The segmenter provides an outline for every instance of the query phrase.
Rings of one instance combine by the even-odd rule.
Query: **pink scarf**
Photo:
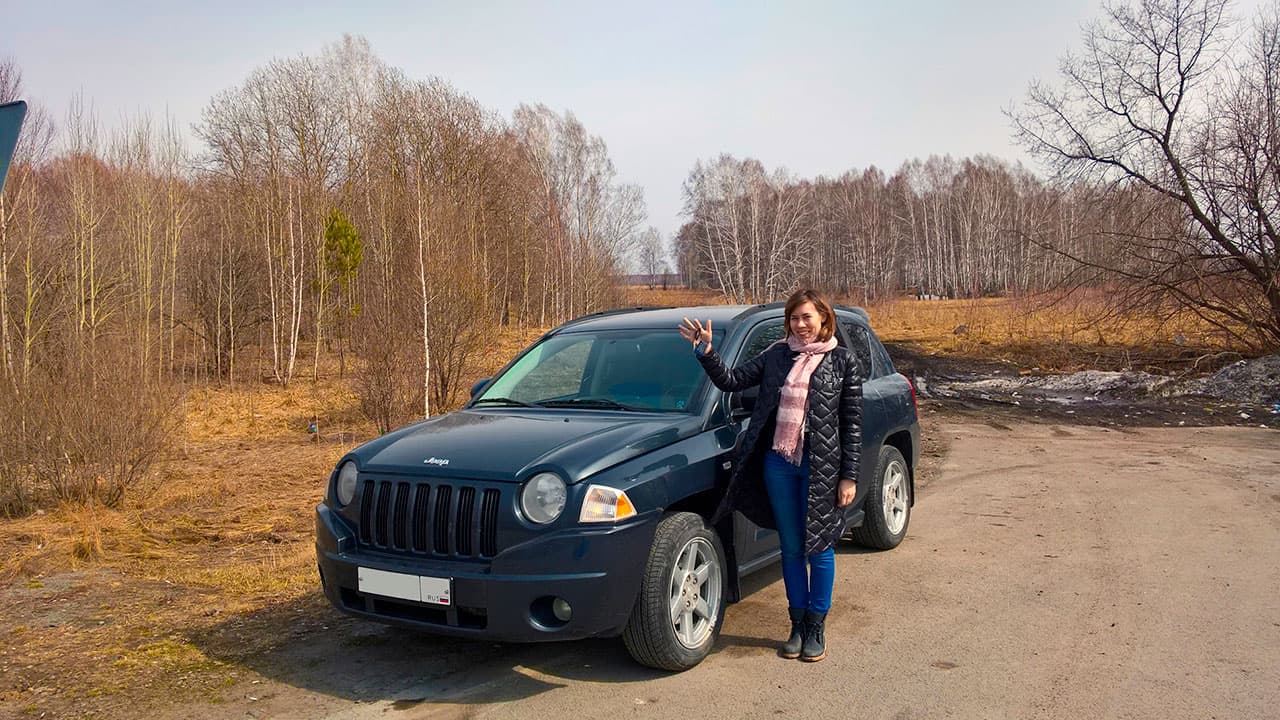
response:
[[[791,350],[799,353],[782,387],[776,421],[776,427],[772,449],[784,456],[788,461],[797,466],[801,465],[804,449],[802,438],[806,414],[810,377],[822,360],[825,354],[838,346],[834,336],[826,341],[805,344],[794,336],[790,336],[786,341]]]

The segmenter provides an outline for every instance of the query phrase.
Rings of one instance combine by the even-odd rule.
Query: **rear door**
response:
[[[888,424],[887,390],[892,391],[886,385],[884,369],[878,366],[869,329],[852,317],[838,314],[841,326],[848,339],[850,351],[856,356],[863,383],[862,441],[862,459],[858,481],[859,493],[870,487],[869,482],[875,473],[874,461],[868,461],[878,457],[879,449],[885,438]],[[856,501],[852,507],[861,507]]]

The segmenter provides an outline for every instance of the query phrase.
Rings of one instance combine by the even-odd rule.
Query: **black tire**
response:
[[[717,534],[696,514],[678,511],[661,519],[651,546],[639,593],[623,634],[624,643],[632,657],[641,664],[662,670],[681,671],[694,667],[710,653],[723,623],[725,604],[725,555]]]
[[[910,471],[902,455],[896,447],[885,445],[880,448],[876,471],[863,504],[864,520],[862,525],[853,529],[851,534],[854,541],[864,547],[882,550],[892,549],[899,545],[907,533],[912,502],[911,493]],[[890,502],[886,507],[886,493]]]

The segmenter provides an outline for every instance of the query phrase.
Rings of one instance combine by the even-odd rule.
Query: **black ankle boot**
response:
[[[807,662],[816,662],[825,658],[825,643],[824,628],[826,613],[817,613],[809,611],[804,614],[805,634],[801,654],[801,660]]]
[[[789,637],[779,650],[780,658],[793,659],[800,657],[802,646],[804,641],[805,629],[804,619],[806,614],[805,610],[801,608],[788,608],[791,624],[791,631]]]

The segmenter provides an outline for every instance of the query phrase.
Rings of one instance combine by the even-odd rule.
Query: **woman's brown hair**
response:
[[[817,334],[819,342],[826,342],[835,334],[835,317],[833,309],[821,293],[813,289],[803,289],[795,292],[786,300],[784,320],[787,339],[792,335],[790,323],[790,317],[797,307],[807,302],[812,303],[822,318],[822,325]]]

